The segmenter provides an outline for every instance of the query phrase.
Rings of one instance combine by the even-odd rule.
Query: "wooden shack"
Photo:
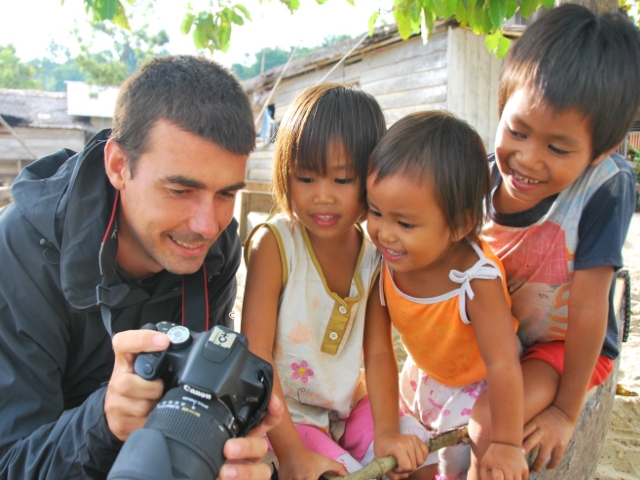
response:
[[[375,97],[383,109],[389,126],[407,114],[417,111],[431,109],[446,109],[466,120],[477,129],[488,151],[492,151],[498,122],[497,99],[498,79],[502,61],[487,51],[484,38],[458,26],[455,22],[438,23],[427,44],[417,35],[403,42],[394,24],[378,28],[370,38],[368,34],[315,51],[304,57],[292,61],[283,73],[284,66],[275,67],[258,76],[243,82],[243,86],[255,104],[264,104],[268,99],[268,105],[273,112],[276,123],[281,119],[297,94],[306,88],[322,81],[330,81],[355,85]],[[253,201],[252,197],[265,195],[251,192],[266,189],[270,178],[273,143],[259,142],[256,149],[249,158],[247,170],[248,191],[242,193],[243,212],[240,217],[242,239],[245,232],[243,221],[248,212],[265,204],[263,200]],[[524,27],[514,26],[511,33],[517,35]]]
[[[49,92],[33,90],[0,89],[0,114],[9,127],[0,123],[0,184],[10,184],[24,166],[36,159],[62,148],[68,148],[78,151],[82,149],[95,130],[91,127],[89,118],[68,115],[67,94],[63,92]]]

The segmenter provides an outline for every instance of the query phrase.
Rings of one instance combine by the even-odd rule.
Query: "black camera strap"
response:
[[[209,320],[209,305],[206,269],[204,263],[201,268],[195,273],[183,276],[182,289],[182,325],[194,332],[208,331],[210,329]]]

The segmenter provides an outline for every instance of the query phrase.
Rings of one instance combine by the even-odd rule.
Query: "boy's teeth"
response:
[[[539,181],[527,178],[524,177],[515,172],[513,172],[514,177],[518,180],[524,183],[531,184],[536,184],[540,183]]]

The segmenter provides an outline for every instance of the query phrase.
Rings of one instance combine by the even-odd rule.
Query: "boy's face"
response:
[[[495,150],[497,165],[502,175],[503,180],[494,198],[494,204],[497,211],[504,213],[513,213],[526,210],[534,206],[544,199],[558,193],[572,185],[589,166],[598,164],[609,152],[592,161],[592,138],[589,120],[579,111],[570,109],[557,112],[543,104],[536,104],[536,96],[529,88],[522,88],[515,91],[505,105],[498,128],[495,144]]]

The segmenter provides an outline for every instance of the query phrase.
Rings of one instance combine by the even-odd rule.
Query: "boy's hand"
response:
[[[480,461],[480,478],[484,480],[527,480],[529,471],[522,448],[516,446],[500,443],[492,443]]]
[[[526,453],[532,450],[536,445],[540,444],[540,448],[537,456],[531,468],[531,473],[538,473],[545,464],[548,458],[552,457],[546,467],[548,469],[552,469],[556,467],[562,458],[573,433],[574,427],[574,423],[558,408],[553,405],[551,405],[529,421],[525,426],[523,431],[524,437],[523,447]]]
[[[374,443],[374,452],[377,458],[381,458],[392,455],[397,459],[398,467],[385,475],[391,480],[400,480],[408,477],[409,473],[414,471],[425,462],[429,453],[427,445],[414,435],[408,435],[397,433],[387,433],[376,436]]]
[[[345,477],[348,473],[345,467],[340,463],[322,455],[311,451],[301,445],[288,449],[286,457],[279,460],[278,478],[282,480],[317,480],[326,472],[332,472]]]

